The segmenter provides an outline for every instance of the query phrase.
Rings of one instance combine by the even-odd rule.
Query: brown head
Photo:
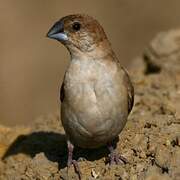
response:
[[[83,53],[87,53],[92,51],[98,47],[102,46],[102,44],[108,44],[109,47],[109,41],[108,43],[107,37],[103,29],[97,20],[87,15],[80,14],[77,14],[73,15],[65,16],[55,23],[49,31],[47,35],[50,38],[55,39],[59,41],[65,45],[69,50],[72,53],[78,51],[82,52]]]

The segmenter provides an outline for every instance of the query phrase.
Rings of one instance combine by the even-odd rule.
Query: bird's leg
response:
[[[69,169],[72,164],[73,164],[75,171],[78,175],[79,179],[81,179],[81,174],[80,169],[76,160],[73,160],[73,155],[74,145],[69,141],[67,142],[68,150],[68,158],[67,165],[67,169]]]
[[[72,163],[73,159],[72,161],[74,147],[73,144],[70,143],[70,141],[67,142],[68,150],[68,157],[67,166],[70,167]]]
[[[110,143],[107,145],[109,152],[110,150],[110,165],[117,164],[121,164],[123,162],[125,165],[127,162],[126,158],[125,158],[122,156],[117,154],[114,147],[112,143]]]

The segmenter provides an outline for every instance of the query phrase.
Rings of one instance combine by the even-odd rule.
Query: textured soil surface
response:
[[[130,72],[131,77],[135,87],[135,104],[125,128],[119,136],[119,141],[117,145],[117,152],[126,158],[128,162],[120,165],[114,165],[109,168],[108,161],[108,152],[106,148],[91,150],[76,149],[75,154],[75,158],[79,160],[79,164],[82,174],[82,179],[104,179],[108,180],[115,179],[130,179],[134,180],[139,179],[153,180],[180,179],[180,30],[174,30],[164,33],[160,33],[150,44],[148,48],[144,51],[143,55],[135,60]],[[70,179],[79,179],[72,166],[67,173],[66,165],[67,153],[66,140],[63,129],[60,123],[59,116],[55,114],[48,117],[42,117],[37,120],[32,127],[17,127],[11,128],[0,126],[0,157],[2,158],[0,162],[0,180],[47,180]]]

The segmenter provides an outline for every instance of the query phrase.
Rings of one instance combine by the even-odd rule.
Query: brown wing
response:
[[[60,99],[62,103],[63,101],[65,96],[64,85],[64,81],[61,86],[60,93]]]
[[[133,107],[134,103],[134,88],[130,79],[128,72],[127,73],[126,69],[123,68],[124,72],[125,72],[124,77],[124,81],[126,88],[127,86],[128,96],[128,113],[130,113]]]

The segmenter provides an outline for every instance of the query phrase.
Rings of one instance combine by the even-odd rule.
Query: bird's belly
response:
[[[127,114],[121,107],[122,100],[119,96],[114,88],[108,84],[104,84],[98,83],[95,86],[90,83],[81,84],[75,85],[68,90],[67,98],[62,104],[61,109],[61,113],[62,122],[68,137],[72,142],[78,146],[82,147],[91,148],[97,147],[103,145],[117,137],[120,132],[123,128],[126,122]]]

